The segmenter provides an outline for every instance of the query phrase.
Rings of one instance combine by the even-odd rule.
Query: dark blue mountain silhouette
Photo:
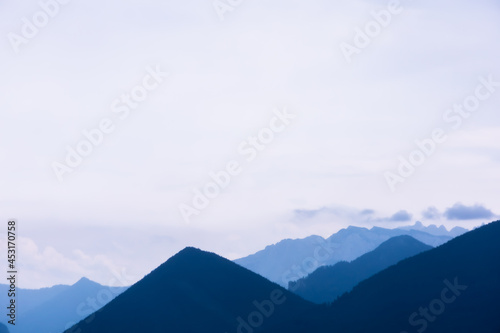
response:
[[[466,333],[470,332],[497,333],[500,329],[500,221],[496,221],[460,236],[441,246],[404,260],[361,282],[350,292],[343,295],[330,306],[323,306],[312,311],[302,317],[302,326],[298,327],[292,321],[279,323],[272,327],[267,328],[265,332],[287,332],[291,333],[306,332],[347,332],[351,333],[372,332],[400,332],[439,333],[443,332]]]
[[[311,333],[412,332],[498,333],[500,326],[500,304],[498,300],[500,290],[500,220],[462,235],[443,245],[399,262],[363,281],[330,305],[317,305],[310,303],[255,274],[219,256],[192,248],[187,248],[177,254],[103,308],[70,329],[65,333],[134,333],[139,332],[158,333],[162,332],[189,333],[205,332],[272,333]],[[284,302],[273,306],[273,311],[268,311],[272,292],[278,292]],[[253,327],[248,326],[249,319],[253,321]]]
[[[193,248],[186,248],[171,258],[96,313],[65,332],[83,333],[142,332],[154,333],[159,332],[222,332],[235,332],[239,329],[243,332],[258,331],[275,322],[280,322],[291,315],[297,316],[314,305],[289,292],[285,289],[242,267],[215,254],[206,252]],[[249,326],[250,321],[254,327]]]
[[[372,251],[363,255],[350,263],[346,262],[341,262],[331,266],[322,266],[306,277],[294,282],[289,282],[289,289],[305,299],[317,303],[333,302],[337,297],[350,290],[361,281],[404,259],[433,248],[407,235],[403,235],[389,239]]]
[[[422,230],[414,230],[411,226],[409,230],[398,229],[389,229],[378,227],[367,228],[351,226],[340,230],[326,239],[319,236],[310,236],[303,239],[285,239],[264,249],[246,257],[235,260],[236,263],[255,272],[272,281],[287,287],[289,282],[306,276],[317,268],[305,264],[315,254],[321,252],[321,258],[315,258],[320,265],[333,265],[342,261],[351,261],[371,251],[390,238],[402,235],[408,235],[423,243],[434,247],[443,244],[453,238],[448,234],[433,235],[423,230],[433,231],[434,229],[417,225],[413,226]],[[293,266],[299,266],[298,270],[293,269],[293,275],[290,271]]]

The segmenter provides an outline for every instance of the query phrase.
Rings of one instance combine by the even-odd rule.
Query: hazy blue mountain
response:
[[[391,238],[383,243],[374,250],[363,255],[351,262],[340,262],[332,266],[322,266],[306,277],[290,283],[288,289],[307,300],[317,303],[333,302],[337,297],[350,290],[361,281],[404,259],[415,255],[421,252],[432,249],[432,247],[422,243],[407,235],[402,235]]]
[[[17,312],[16,327],[9,325],[10,333],[52,333],[61,332],[102,307],[127,288],[121,287],[110,287],[104,286],[82,277],[78,282],[71,286],[56,286],[53,293],[43,290],[43,298],[40,293],[35,306],[30,305],[30,309]],[[24,293],[25,290],[20,290],[18,300],[19,310],[23,309],[31,294],[37,294],[34,290]],[[45,298],[43,302],[40,301]]]
[[[330,259],[334,252],[336,244],[328,243],[323,237],[317,236],[310,236],[303,239],[285,239],[276,244],[267,246],[265,249],[254,254],[234,261],[236,263],[270,280],[283,286],[286,286],[288,282],[299,278],[306,275],[325,262],[314,258],[315,255],[320,258]]]
[[[288,282],[294,281],[307,275],[323,265],[333,265],[341,261],[351,261],[368,252],[373,250],[389,238],[402,235],[408,235],[423,243],[434,247],[449,241],[453,237],[442,235],[433,235],[420,230],[389,229],[374,227],[370,229],[350,226],[335,233],[326,240],[319,236],[312,236],[302,239],[287,239],[273,245],[268,246],[263,250],[243,258],[234,261],[238,264],[255,272],[272,281],[284,286],[288,286]]]
[[[4,324],[0,323],[0,333],[9,333],[9,330],[8,329]]]
[[[350,292],[343,295],[330,306],[322,306],[302,315],[300,328],[296,324],[297,318],[292,321],[284,321],[266,329],[262,332],[314,333],[339,332],[357,333],[366,332],[413,332],[440,333],[444,332],[465,333],[471,332],[498,333],[500,329],[500,304],[498,300],[500,293],[500,220],[476,229],[456,238],[441,246],[404,260],[361,282]]]
[[[18,313],[26,312],[40,305],[54,297],[63,291],[71,287],[67,285],[57,285],[48,288],[34,289],[29,289],[17,288],[17,298],[20,304],[17,309]],[[0,284],[0,299],[4,305],[9,299],[7,294],[8,292],[9,286],[4,284]],[[0,321],[5,322],[4,317]]]
[[[455,227],[448,231],[443,225],[439,226],[432,224],[428,226],[424,226],[419,220],[414,225],[410,226],[400,227],[397,229],[408,230],[416,230],[426,232],[433,235],[440,236],[447,236],[456,237],[465,233],[470,230],[463,228],[459,227]]]
[[[315,306],[290,292],[252,272],[220,256],[193,248],[186,248],[168,260],[96,313],[65,332],[94,333],[131,333],[144,332],[153,333],[176,332],[211,332],[215,333],[234,332],[253,332],[251,325],[257,327],[256,332],[273,323],[282,321],[291,316],[296,316]]]
[[[330,305],[317,305],[308,302],[242,267],[216,255],[191,248],[186,248],[163,264],[100,310],[65,332],[94,333],[178,332],[187,333],[207,332],[270,333],[282,332],[293,333],[324,333],[337,332],[350,333],[373,332],[377,333],[394,332],[444,332],[465,333],[471,332],[498,333],[500,326],[500,303],[498,299],[500,292],[500,220],[467,233],[452,240],[443,245],[403,260],[363,281]],[[272,304],[271,299],[280,301]]]

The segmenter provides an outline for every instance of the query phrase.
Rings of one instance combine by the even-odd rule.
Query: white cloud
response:
[[[16,242],[17,250],[17,265],[19,280],[19,286],[23,288],[36,288],[52,285],[56,283],[61,284],[73,284],[82,277],[86,277],[104,284],[112,285],[116,286],[120,284],[113,279],[114,275],[122,271],[125,267],[120,267],[112,263],[110,259],[103,255],[97,255],[91,256],[86,254],[80,250],[75,250],[65,255],[52,246],[46,246],[40,247],[33,239],[25,237],[19,237]],[[6,248],[6,240],[2,238],[0,241],[0,246]],[[131,284],[136,281],[128,281]]]

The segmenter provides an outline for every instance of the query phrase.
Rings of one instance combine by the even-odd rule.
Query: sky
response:
[[[0,3],[0,221],[4,221],[0,245],[5,250],[7,221],[14,218],[18,223],[19,286],[29,288],[73,283],[83,276],[107,285],[131,285],[185,246],[195,246],[236,260],[286,238],[300,238],[315,234],[326,237],[349,225],[395,227],[416,223],[461,226],[470,229],[498,218],[500,147],[500,46],[500,2],[491,0],[465,1],[394,1],[203,0],[177,1],[129,0],[89,1],[65,0],[20,1],[7,0]]]

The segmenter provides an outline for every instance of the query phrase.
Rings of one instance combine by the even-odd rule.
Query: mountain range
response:
[[[57,285],[50,288],[44,288],[36,290],[26,289],[17,289],[16,301],[19,305],[17,311],[16,326],[8,325],[9,329],[11,333],[52,333],[61,332],[99,309],[125,290],[125,287],[113,287],[103,286],[86,278],[82,278],[73,285]],[[6,305],[8,285],[0,285],[0,292]],[[6,324],[6,320],[2,317],[2,321]]]
[[[461,228],[455,228],[448,232],[445,227],[437,227],[433,225],[425,227],[418,221],[414,226],[392,229],[376,227],[370,229],[351,226],[341,230],[326,239],[320,236],[312,236],[302,239],[285,239],[254,254],[235,260],[236,263],[263,276],[272,281],[286,287],[290,281],[295,281],[311,273],[319,267],[326,265],[333,265],[341,261],[351,261],[372,250],[390,238],[402,235],[408,235],[425,244],[435,247],[445,243],[454,237],[468,230]]]
[[[171,332],[181,333],[194,332],[252,332],[254,327],[261,327],[286,320],[291,316],[297,316],[315,306],[298,296],[254,273],[218,255],[193,248],[186,248],[171,258],[93,315],[87,318],[65,332],[74,333],[146,332],[150,333]]]
[[[329,332],[347,332],[351,333],[372,332],[400,332],[404,333],[419,332],[453,332],[460,333],[473,332],[496,333],[500,332],[500,304],[498,300],[500,288],[500,221],[496,221],[460,236],[437,248],[420,253],[386,269],[361,282],[350,292],[343,295],[330,306],[325,306],[302,316],[303,326],[298,328],[289,320],[269,328],[266,332],[280,331],[293,333],[306,332],[324,333]]]
[[[344,294],[330,305],[319,305],[311,303],[254,273],[218,255],[187,247],[160,266],[98,311],[65,332],[94,333],[176,332],[183,333],[208,332],[269,333],[273,332],[304,333],[343,332],[347,333],[376,332],[464,332],[498,333],[500,329],[500,304],[497,299],[500,294],[500,220],[471,231],[437,247],[403,260],[362,281],[349,292]]]
[[[309,275],[294,282],[290,282],[288,289],[307,300],[317,303],[333,302],[337,297],[350,290],[356,285],[363,280],[402,260],[433,248],[406,235],[394,237],[384,242],[374,250],[363,255],[351,262],[340,262],[332,266],[322,266]]]
[[[421,231],[437,236],[447,236],[456,237],[462,235],[470,230],[460,227],[455,227],[448,231],[444,225],[439,226],[432,224],[428,226],[424,226],[419,220],[414,225],[398,227],[398,229],[405,230],[416,230]]]
[[[18,288],[18,297],[22,298],[22,307],[21,311],[26,312],[42,304],[61,292],[70,288],[72,286],[66,285],[56,285],[48,288],[34,289],[26,289]],[[9,289],[9,285],[4,284],[0,284],[0,297],[3,301],[7,300],[7,292]]]

